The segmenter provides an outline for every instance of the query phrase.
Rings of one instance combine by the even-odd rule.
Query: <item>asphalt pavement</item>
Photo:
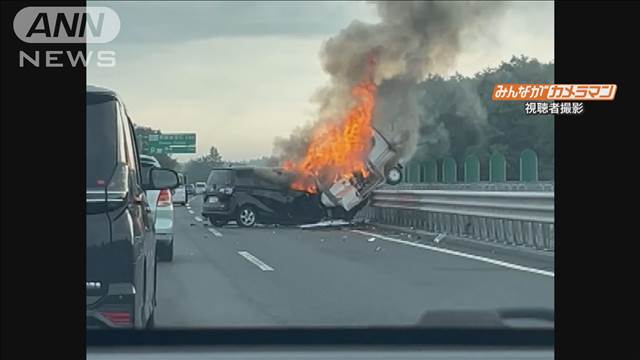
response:
[[[211,327],[282,326],[361,326],[415,324],[424,312],[434,310],[542,307],[554,309],[554,272],[552,264],[501,254],[482,253],[458,248],[454,249],[403,233],[393,233],[368,225],[313,229],[303,229],[293,226],[286,227],[262,226],[247,229],[231,224],[217,229],[201,216],[201,196],[190,198],[188,206],[176,206],[174,228],[174,260],[170,263],[160,263],[158,271],[158,306],[156,310],[156,326],[178,328]]]

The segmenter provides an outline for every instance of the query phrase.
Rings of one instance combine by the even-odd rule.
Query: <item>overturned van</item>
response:
[[[400,183],[402,180],[402,165],[397,162],[397,153],[392,146],[383,136],[378,130],[374,129],[374,135],[372,139],[372,147],[366,162],[367,169],[369,173],[367,177],[361,176],[355,176],[347,180],[341,180],[335,183],[326,190],[322,192],[321,199],[323,205],[328,208],[341,208],[348,213],[352,213],[365,205],[373,190],[385,183],[393,185]],[[342,213],[342,211],[337,211],[337,213]]]

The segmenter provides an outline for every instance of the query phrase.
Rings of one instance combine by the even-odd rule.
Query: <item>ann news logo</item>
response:
[[[13,26],[16,36],[25,43],[34,44],[105,44],[115,39],[120,31],[120,19],[116,12],[107,7],[26,7],[19,11],[14,18]],[[19,67],[23,68],[27,66],[52,68],[69,66],[73,67],[82,66],[86,67],[88,63],[94,62],[97,67],[112,67],[116,64],[115,51],[110,50],[90,51],[46,50],[20,50],[18,54]]]

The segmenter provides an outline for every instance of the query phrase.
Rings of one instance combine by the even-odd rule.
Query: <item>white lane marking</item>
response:
[[[553,277],[555,277],[554,272],[532,268],[510,263],[489,258],[465,253],[457,251],[435,247],[427,245],[410,242],[364,231],[358,230],[352,230],[351,231],[365,235],[372,236],[388,241],[411,246],[448,254],[484,262],[508,268]]]
[[[246,251],[239,251],[238,254],[242,256],[249,261],[260,268],[263,271],[274,271],[274,269],[257,258],[248,252]]]
[[[193,210],[192,210],[188,210],[189,214],[192,214],[193,216],[194,212]]]
[[[203,220],[201,217],[197,216],[195,218],[196,221],[200,222],[204,221]]]
[[[222,233],[221,233],[215,229],[211,228],[207,229],[213,234],[218,237],[222,237],[223,236]]]

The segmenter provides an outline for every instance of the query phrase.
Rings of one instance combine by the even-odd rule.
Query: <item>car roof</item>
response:
[[[217,170],[236,170],[234,171],[243,170],[252,170],[261,169],[268,170],[281,171],[284,169],[277,167],[273,167],[263,166],[265,167],[257,166],[253,166],[241,165],[243,166],[223,167],[212,168],[212,171]]]
[[[116,92],[110,89],[93,85],[87,85],[86,87],[86,91],[87,93],[98,94],[110,95],[117,98],[118,96]]]

